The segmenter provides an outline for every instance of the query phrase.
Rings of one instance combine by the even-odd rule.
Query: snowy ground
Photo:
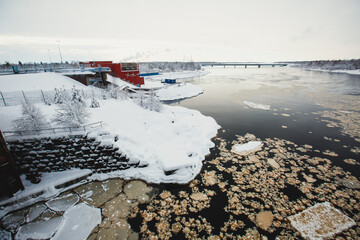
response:
[[[149,165],[144,169],[136,168],[117,172],[113,174],[126,178],[139,178],[153,183],[168,182],[186,183],[194,178],[200,171],[204,157],[209,153],[209,148],[215,146],[210,139],[216,136],[219,125],[212,118],[203,116],[200,112],[184,108],[164,105],[160,112],[150,111],[142,108],[130,100],[117,101],[113,100],[99,102],[102,107],[93,109],[90,121],[95,122],[103,120],[107,131],[113,134],[113,136],[118,135],[118,141],[114,144],[119,147],[121,152],[133,161],[140,161],[141,165]],[[178,169],[175,173],[168,175],[165,174],[166,171],[172,171]],[[104,144],[110,139],[103,139]]]
[[[78,89],[84,89],[88,87],[72,79],[57,73],[47,72],[41,72],[43,73],[23,74],[18,74],[6,75],[0,76],[0,91],[2,92],[19,91],[23,90],[24,91],[28,91],[39,90],[41,89],[45,91],[48,90],[54,90],[54,88],[60,88],[62,87],[66,89],[71,89],[74,85]]]
[[[193,97],[203,93],[203,89],[195,85],[188,83],[185,83],[181,84],[174,84],[166,86],[156,91],[156,95],[160,100],[164,101],[168,101],[181,99]]]
[[[200,112],[180,107],[163,105],[160,111],[150,111],[139,106],[132,100],[119,100],[110,99],[106,100],[99,100],[100,108],[88,108],[90,116],[85,124],[102,121],[104,122],[104,129],[100,130],[110,133],[105,137],[96,132],[91,133],[104,144],[113,144],[119,147],[120,152],[134,162],[140,162],[141,166],[148,166],[141,169],[131,169],[114,173],[113,175],[129,178],[138,178],[155,183],[168,182],[185,183],[190,181],[200,172],[202,161],[209,152],[209,148],[215,146],[210,139],[217,135],[217,131],[220,127],[213,118],[204,116]],[[188,83],[179,85],[170,85],[164,88],[157,94],[161,99],[170,100],[194,96],[202,92],[201,88]],[[12,121],[21,116],[21,106],[8,106],[2,108],[0,115],[0,130],[12,130]],[[42,74],[29,74],[26,79],[31,82],[34,78],[40,86],[48,84],[49,79],[45,77],[37,77],[48,75],[57,80],[57,87],[66,84],[70,86],[77,82],[60,74],[50,73]],[[48,122],[52,122],[58,105],[54,104],[49,106],[42,103],[36,103]],[[11,76],[14,83],[19,78],[18,86],[26,90],[35,86],[23,82],[24,77]],[[173,73],[173,75],[190,77],[195,75],[190,72]],[[173,174],[168,175],[164,173],[174,170]],[[4,82],[4,88],[9,89]],[[103,175],[98,178],[107,178]],[[198,75],[202,72],[194,72]],[[91,104],[88,99],[87,105]],[[118,141],[114,140],[117,135]]]

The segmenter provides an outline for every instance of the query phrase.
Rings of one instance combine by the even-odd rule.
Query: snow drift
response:
[[[58,73],[46,72],[41,73],[25,74],[20,74],[6,75],[0,76],[0,91],[4,92],[17,91],[22,91],[20,90],[28,91],[39,90],[41,89],[45,91],[48,90],[54,90],[54,88],[60,88],[71,89],[74,85],[78,89],[86,89],[86,86],[70,78]]]
[[[160,89],[156,91],[156,95],[160,100],[165,101],[175,100],[193,97],[203,93],[203,89],[197,86],[192,84],[187,83],[185,84],[180,84],[170,85]]]
[[[99,139],[104,144],[112,143],[119,148],[120,152],[132,161],[140,163],[138,164],[144,168],[132,168],[102,175],[94,176],[100,178],[106,178],[110,176],[119,176],[128,179],[133,178],[142,179],[148,182],[157,183],[165,182],[168,183],[186,183],[190,181],[200,172],[202,165],[202,160],[210,153],[209,148],[214,147],[214,143],[210,140],[217,135],[217,131],[220,127],[213,118],[204,116],[200,112],[181,107],[167,106],[166,104],[160,112],[149,111],[140,107],[130,100],[119,101],[109,100],[101,103],[101,108],[93,109],[91,121],[95,122],[100,120],[104,120],[105,130],[113,135],[107,139]],[[115,143],[114,140],[116,134],[117,141]],[[94,137],[98,137],[95,132]]]

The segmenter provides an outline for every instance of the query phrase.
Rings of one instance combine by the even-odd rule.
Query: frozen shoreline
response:
[[[87,108],[90,115],[85,124],[102,121],[105,125],[101,132],[107,132],[106,136],[95,131],[88,135],[98,139],[104,145],[110,144],[119,148],[119,152],[124,156],[143,167],[117,171],[110,174],[93,176],[99,180],[110,177],[121,177],[126,179],[135,178],[144,180],[151,183],[186,183],[190,181],[200,172],[204,158],[210,153],[210,148],[215,147],[211,139],[216,136],[220,127],[213,118],[205,116],[198,111],[176,106],[161,105],[160,111],[151,111],[140,106],[130,99],[117,100],[113,99],[103,100],[99,98],[100,108]],[[171,100],[196,96],[204,91],[200,88],[188,82],[180,85],[168,85],[156,92],[160,100]],[[5,130],[12,130],[12,121],[21,116],[21,105],[3,107],[0,116],[0,129]],[[50,106],[40,103],[35,103],[49,122],[54,118],[58,105],[54,103]],[[194,72],[187,72],[171,73],[172,76],[187,77],[204,74],[204,70]],[[77,82],[60,74],[52,74],[53,79],[57,79],[59,85],[63,82]],[[25,77],[31,82],[31,78],[41,76],[36,74],[30,75]],[[32,89],[31,84],[23,84],[24,91],[28,88]],[[86,106],[90,106],[90,99],[86,99]],[[47,81],[46,77],[38,81],[41,86],[41,81]]]
[[[339,69],[333,70],[317,68],[311,68],[305,67],[295,64],[290,64],[287,66],[291,67],[298,68],[309,71],[327,72],[328,73],[342,73],[354,75],[360,75],[360,69],[353,70]]]

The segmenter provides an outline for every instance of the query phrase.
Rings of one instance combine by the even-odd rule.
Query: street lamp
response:
[[[61,63],[63,63],[63,61],[61,53],[60,46],[59,47],[60,40],[56,40],[57,44],[58,42],[58,46],[59,54],[61,59]]]

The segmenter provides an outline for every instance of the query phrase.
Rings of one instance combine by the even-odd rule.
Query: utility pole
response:
[[[62,64],[63,62],[63,61],[61,53],[60,46],[59,47],[60,40],[56,40],[56,41],[58,44],[58,48],[61,61]]]

